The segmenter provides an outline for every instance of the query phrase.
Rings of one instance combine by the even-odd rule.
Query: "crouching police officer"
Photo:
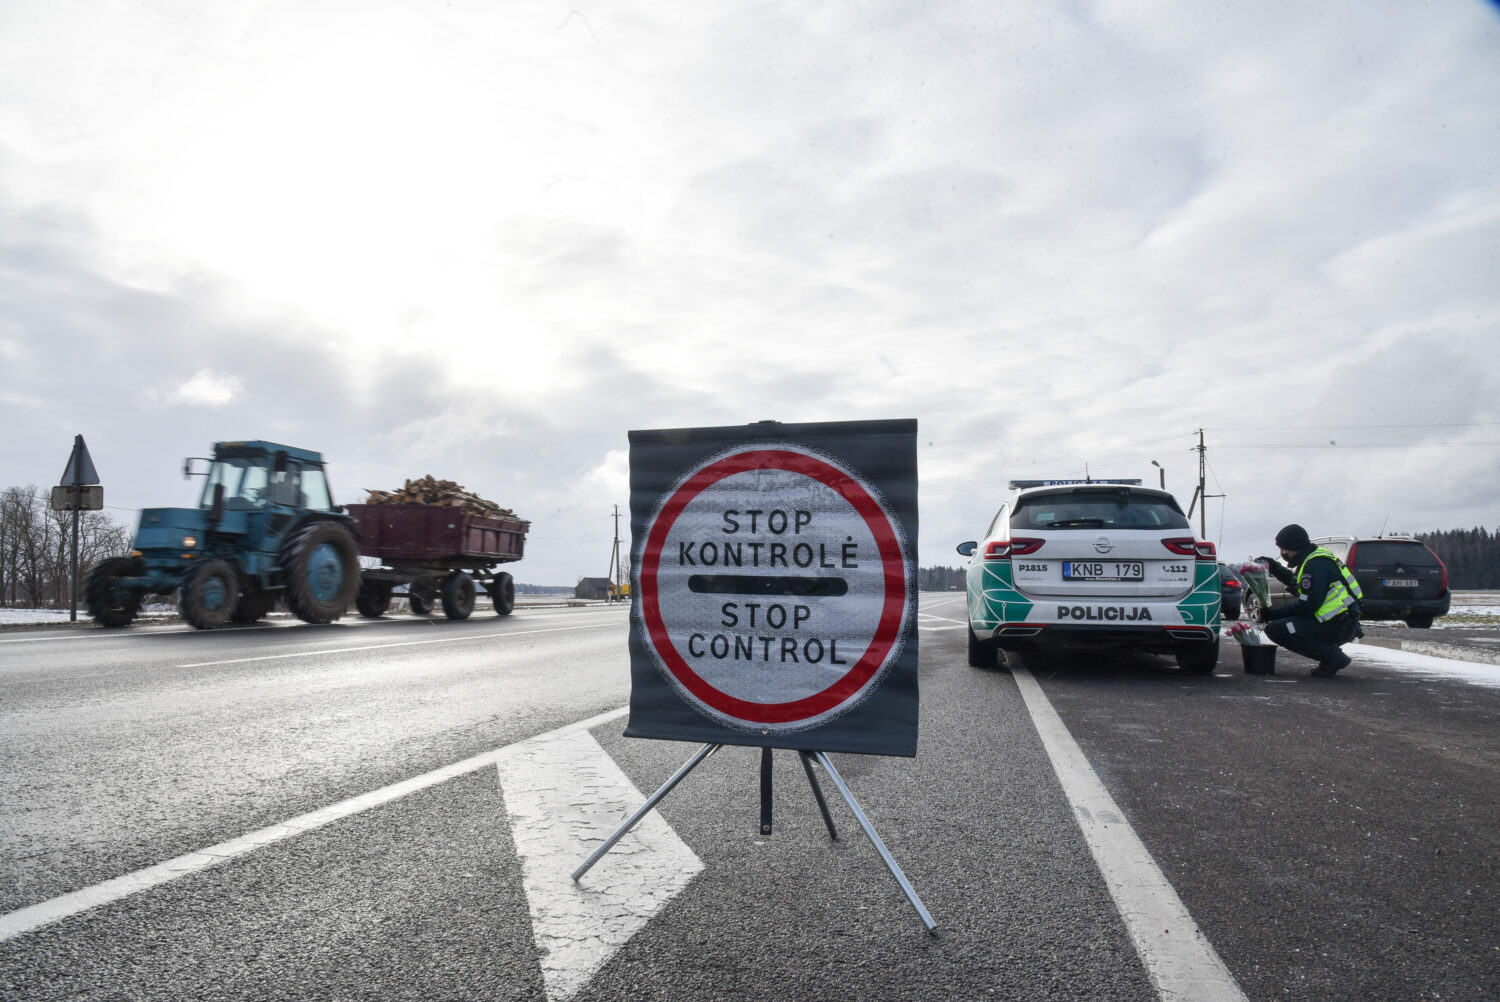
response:
[[[1317,677],[1332,677],[1352,662],[1340,647],[1363,635],[1359,621],[1361,589],[1353,574],[1327,549],[1313,546],[1305,529],[1296,523],[1281,529],[1274,540],[1290,570],[1268,557],[1258,558],[1268,565],[1270,573],[1287,586],[1295,601],[1261,611],[1261,620],[1267,623],[1264,634],[1278,645],[1292,652],[1319,661],[1310,674]]]

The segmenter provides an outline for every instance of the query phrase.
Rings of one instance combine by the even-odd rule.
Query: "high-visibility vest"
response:
[[[1353,608],[1357,609],[1357,603],[1362,597],[1362,591],[1355,577],[1332,552],[1322,547],[1316,547],[1304,560],[1297,570],[1297,581],[1299,592],[1304,571],[1311,560],[1325,557],[1333,561],[1340,575],[1331,582],[1322,605],[1313,613],[1318,622],[1326,622]]]

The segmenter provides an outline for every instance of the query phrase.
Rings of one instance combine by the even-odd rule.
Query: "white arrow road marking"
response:
[[[200,871],[374,808],[436,785],[492,765],[516,749],[598,726],[624,716],[628,708],[624,706],[562,727],[511,746],[493,750],[280,823],[55,898],[0,915],[0,943],[30,931]],[[580,859],[586,853],[579,847]]]
[[[549,999],[559,1002],[574,995],[612,955],[703,868],[702,862],[655,811],[645,816],[580,883],[572,881],[570,872],[647,800],[586,729],[550,738],[531,740],[505,750],[497,762],[501,789],[524,872],[524,881]]]

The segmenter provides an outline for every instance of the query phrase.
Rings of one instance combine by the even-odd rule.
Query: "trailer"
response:
[[[522,559],[529,522],[512,516],[484,517],[464,508],[413,504],[351,504],[346,507],[361,537],[360,555],[380,561],[380,567],[362,567],[355,605],[361,615],[376,619],[387,611],[395,588],[404,584],[412,613],[427,616],[438,601],[449,619],[466,619],[474,610],[479,586],[484,586],[498,615],[509,615],[514,608],[515,588],[512,576],[496,567]]]

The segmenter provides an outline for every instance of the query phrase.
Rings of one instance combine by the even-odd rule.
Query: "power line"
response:
[[[1204,431],[1227,432],[1258,431],[1310,431],[1333,430],[1376,430],[1430,428],[1495,427],[1500,427],[1500,422],[1473,422],[1469,423],[1403,424],[1377,425],[1303,426],[1259,426],[1235,428],[1205,428]]]
[[[1431,442],[1409,443],[1339,443],[1335,442],[1303,444],[1217,444],[1215,449],[1383,449],[1453,447],[1465,448],[1474,447],[1500,446],[1500,441],[1483,441],[1479,442]]]

